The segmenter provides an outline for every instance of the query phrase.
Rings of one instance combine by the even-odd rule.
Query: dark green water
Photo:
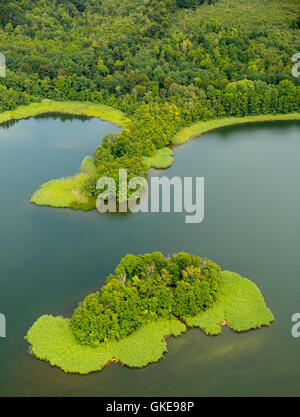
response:
[[[38,185],[50,179],[73,174],[86,154],[90,154],[105,134],[118,128],[96,119],[84,120],[48,116],[19,122],[6,129],[0,127],[0,311],[7,317],[7,339],[0,339],[0,396],[54,395],[141,396],[168,395],[172,396],[243,395],[300,395],[300,340],[291,336],[291,315],[300,311],[300,258],[299,254],[300,232],[300,122],[278,122],[232,127],[214,131],[175,149],[175,164],[162,174],[170,176],[205,176],[205,220],[200,224],[184,224],[184,214],[149,214],[101,215],[95,211],[87,213],[65,209],[42,208],[29,204],[29,198]],[[183,251],[211,258],[224,268],[237,272],[251,279],[259,286],[276,320],[270,327],[235,335],[229,328],[223,328],[220,336],[208,337],[198,330],[190,330],[181,337],[168,339],[168,351],[163,360],[142,370],[133,370],[114,363],[100,372],[86,376],[68,375],[44,362],[39,361],[27,353],[28,346],[24,339],[27,330],[38,317],[45,313],[68,316],[83,297],[98,287],[126,253],[141,253],[159,250],[166,254]]]

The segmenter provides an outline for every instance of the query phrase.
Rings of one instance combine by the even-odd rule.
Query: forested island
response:
[[[275,319],[255,284],[237,274],[222,270],[217,264],[206,258],[202,258],[182,252],[166,258],[159,251],[155,253],[135,256],[131,254],[125,256],[112,274],[108,276],[106,283],[100,290],[85,297],[76,309],[70,319],[45,315],[39,318],[29,330],[26,339],[31,345],[30,350],[38,359],[45,360],[67,372],[85,374],[99,370],[111,362],[119,361],[123,364],[135,368],[140,368],[159,360],[167,350],[165,338],[171,336],[178,336],[185,332],[188,327],[198,327],[208,335],[216,335],[220,333],[222,325],[226,324],[238,333],[268,325]]]
[[[31,201],[37,204],[88,210],[94,208],[97,195],[96,182],[99,177],[106,176],[113,177],[118,185],[118,169],[128,169],[128,181],[135,176],[146,177],[150,166],[164,168],[172,164],[172,153],[167,145],[183,143],[189,138],[214,128],[232,124],[267,120],[300,119],[300,77],[292,77],[292,55],[300,51],[300,25],[298,0],[268,0],[151,0],[147,1],[127,0],[120,2],[116,0],[51,0],[19,1],[3,0],[0,6],[0,52],[6,56],[6,77],[0,77],[0,121],[30,117],[41,113],[56,112],[94,116],[109,120],[123,128],[121,133],[107,135],[91,157],[85,160],[79,173],[73,177],[51,181],[40,188],[32,197]]]

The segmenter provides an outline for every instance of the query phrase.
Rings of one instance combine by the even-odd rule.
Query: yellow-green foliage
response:
[[[246,331],[252,329],[258,328],[264,325],[269,325],[274,319],[273,314],[266,305],[260,291],[254,283],[249,280],[229,271],[222,272],[222,284],[218,294],[218,300],[210,309],[195,316],[185,317],[185,321],[188,326],[202,328],[206,333],[211,335],[220,333],[222,323],[226,320],[232,329],[238,332]]]
[[[248,116],[242,117],[232,117],[222,118],[199,122],[195,123],[190,126],[180,129],[176,135],[172,138],[172,144],[176,145],[180,145],[197,136],[199,136],[211,130],[232,125],[248,123],[257,122],[275,121],[282,120],[300,120],[300,113],[289,113],[291,114],[267,115]]]
[[[81,172],[86,174],[90,176],[92,176],[96,175],[96,167],[94,163],[93,158],[90,156],[86,156],[83,160],[81,164]]]
[[[93,160],[90,156],[86,156],[81,163],[81,172],[71,177],[61,178],[56,180],[52,180],[42,185],[33,195],[30,201],[38,205],[43,205],[55,207],[69,207],[75,209],[89,210],[95,208],[95,200],[88,198],[81,193],[88,178],[96,174],[96,169]]]
[[[62,317],[55,317],[48,315],[43,315],[37,320],[28,332],[27,339],[31,346],[30,351],[39,359],[49,361],[52,366],[57,366],[66,372],[86,374],[93,371],[100,370],[113,358],[112,344],[104,344],[96,348],[81,345],[77,343],[75,338],[69,325],[69,320]]]
[[[121,127],[126,127],[130,124],[130,120],[122,112],[111,107],[99,104],[75,102],[60,102],[49,100],[44,100],[40,103],[34,103],[24,106],[19,106],[16,110],[0,113],[0,123],[12,120],[24,119],[46,113],[61,113],[75,115],[83,115],[91,117],[97,117],[103,120],[107,120]],[[82,172],[74,176],[50,181],[42,185],[32,196],[31,202],[40,205],[44,205],[56,207],[69,207],[75,209],[89,210],[95,207],[95,201],[87,199],[82,193],[83,187],[88,175],[92,174],[93,168],[89,157],[86,157],[82,164]]]
[[[31,345],[30,352],[35,355],[38,359],[47,360],[53,366],[57,366],[66,372],[85,374],[100,370],[111,361],[117,360],[125,365],[136,368],[141,368],[152,362],[157,362],[167,350],[166,343],[163,339],[168,336],[178,336],[185,331],[185,325],[177,319],[162,319],[144,326],[133,334],[117,342],[112,342],[102,343],[95,348],[80,344],[76,341],[69,324],[69,320],[62,317],[55,317],[48,315],[44,315],[37,320],[28,332],[26,339]]]
[[[31,346],[29,351],[39,359],[48,361],[52,366],[56,366],[67,372],[85,374],[100,370],[111,361],[116,360],[127,366],[134,368],[141,368],[151,363],[159,361],[167,350],[164,338],[172,335],[177,337],[186,330],[186,326],[176,318],[170,319],[160,319],[144,326],[129,336],[117,341],[101,343],[96,347],[91,347],[79,344],[71,330],[69,319],[44,315],[37,320],[29,330],[26,337]],[[188,327],[198,327],[204,330],[207,334],[214,335],[220,333],[222,324],[225,319],[233,330],[240,332],[270,324],[275,319],[266,305],[260,291],[254,283],[234,273],[223,271],[222,276],[222,282],[217,302],[206,311],[196,316],[184,318]]]
[[[148,168],[152,167],[158,169],[163,169],[167,168],[171,166],[173,162],[173,152],[170,148],[166,147],[164,147],[155,152],[153,156],[151,157],[146,157],[144,158],[146,163],[147,163]]]
[[[67,207],[75,209],[89,210],[95,208],[95,200],[86,198],[82,193],[87,175],[93,175],[95,171],[90,160],[83,160],[82,172],[72,177],[57,179],[44,184],[32,195],[31,202],[39,205],[43,205],[55,207]],[[0,123],[10,120],[17,119],[23,119],[41,114],[54,112],[95,117],[112,122],[124,128],[129,126],[131,122],[122,112],[105,105],[82,102],[60,102],[48,100],[44,100],[40,103],[33,103],[26,106],[19,106],[16,110],[0,113]],[[179,130],[172,140],[173,144],[178,145],[183,143],[194,137],[213,129],[225,126],[250,122],[266,121],[273,120],[287,120],[300,119],[300,113],[292,113],[294,114],[249,116],[240,118],[236,117],[217,119],[196,123],[188,127]],[[144,159],[149,168],[163,169],[171,166],[173,162],[173,153],[170,148],[164,147],[155,152],[153,156]]]
[[[167,346],[164,338],[172,335],[177,337],[186,330],[186,326],[177,319],[160,319],[152,323],[150,323],[142,327],[134,333],[115,343],[115,357],[119,359],[121,363],[130,367],[139,368],[145,367],[147,364],[159,361],[167,350]]]
[[[68,177],[50,181],[42,185],[33,195],[30,202],[40,205],[43,205],[55,207],[70,207],[76,209],[80,209],[87,210],[95,207],[95,200],[90,200],[81,193],[82,190],[88,175],[84,173],[79,173],[72,177]]]
[[[33,103],[25,106],[19,106],[16,110],[0,113],[0,123],[7,122],[5,121],[24,119],[47,113],[61,113],[73,115],[82,115],[92,117],[96,117],[110,122],[124,128],[130,124],[130,120],[120,111],[106,105],[84,102],[73,102],[69,101],[63,102],[54,101],[46,99],[39,103]]]

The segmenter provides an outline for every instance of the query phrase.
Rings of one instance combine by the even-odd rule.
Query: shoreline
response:
[[[26,119],[44,114],[49,114],[53,113],[79,116],[94,117],[111,123],[123,129],[129,127],[132,122],[124,113],[109,106],[101,104],[87,102],[69,101],[64,102],[45,99],[38,103],[32,103],[28,105],[19,106],[14,110],[4,112],[0,114],[0,125],[7,122]],[[95,208],[95,202],[88,199],[80,192],[82,184],[84,180],[84,174],[80,171],[71,176],[55,179],[51,179],[42,185],[34,192],[30,198],[30,202],[41,206],[77,209],[85,211],[91,210]],[[47,187],[47,196],[40,198],[40,191],[42,187]]]
[[[56,101],[47,99],[43,99],[40,103],[33,103],[26,105],[19,106],[14,110],[7,111],[0,114],[0,125],[3,123],[15,120],[19,120],[26,119],[48,113],[58,113],[79,116],[95,117],[101,120],[110,122],[122,128],[125,128],[132,122],[124,113],[109,106],[101,104],[87,102],[69,101]]]
[[[222,271],[222,285],[219,290],[218,301],[204,311],[200,312],[194,316],[159,318],[154,321],[146,323],[134,332],[117,341],[113,340],[101,343],[95,347],[79,344],[69,324],[70,319],[59,316],[43,315],[36,320],[28,331],[25,337],[30,346],[29,350],[37,359],[49,362],[52,366],[56,366],[66,373],[87,374],[100,371],[105,367],[113,363],[118,363],[133,369],[144,368],[149,364],[159,362],[167,351],[167,340],[170,336],[177,337],[184,334],[188,328],[197,328],[202,331],[208,336],[215,336],[221,333],[221,327],[227,324],[232,331],[239,333],[268,326],[275,320],[271,311],[267,306],[261,292],[255,283],[235,273],[227,271]]]
[[[173,152],[173,147],[181,145],[196,137],[214,130],[225,127],[250,123],[268,122],[277,121],[296,121],[300,120],[300,113],[273,114],[239,117],[229,117],[197,122],[187,127],[181,128],[173,137],[167,146],[158,150],[150,157],[143,157],[148,167],[148,176],[151,168],[159,170],[163,170],[171,167],[174,161]],[[32,103],[28,105],[18,106],[17,109],[0,113],[0,125],[11,120],[19,120],[37,116],[42,114],[55,113],[92,117],[96,117],[102,120],[110,122],[124,129],[130,125],[131,121],[124,113],[109,106],[87,102],[69,101],[62,102],[45,99],[38,103]],[[91,210],[95,208],[95,201],[89,203],[82,194],[76,183],[80,181],[80,171],[71,176],[66,178],[53,179],[41,185],[33,194],[29,202],[42,206],[62,208],[68,208],[86,211]],[[61,189],[59,195],[65,187],[67,193],[65,197],[57,197],[57,189]],[[70,194],[68,184],[72,182],[74,183]]]
[[[153,168],[157,170],[162,170],[170,168],[173,164],[174,160],[173,153],[173,148],[184,144],[192,139],[214,130],[220,129],[220,128],[247,124],[267,122],[286,121],[300,121],[300,113],[286,113],[288,114],[283,114],[271,115],[273,114],[251,116],[237,117],[231,117],[211,119],[207,121],[201,121],[194,123],[191,125],[180,129],[173,137],[169,145],[164,148],[162,148],[155,152],[152,157],[144,158],[148,164],[148,169]]]
[[[269,122],[278,121],[296,121],[300,120],[300,113],[288,113],[286,114],[280,114],[274,115],[270,114],[262,115],[249,116],[239,117],[231,117],[211,119],[212,120],[197,122],[187,127],[181,128],[174,136],[171,141],[171,145],[178,146],[183,144],[196,137],[209,132],[220,128],[251,123]]]

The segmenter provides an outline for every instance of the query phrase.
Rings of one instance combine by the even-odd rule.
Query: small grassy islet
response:
[[[145,325],[132,334],[118,341],[102,342],[97,348],[79,344],[71,329],[69,320],[59,316],[44,315],[38,319],[28,331],[26,338],[30,345],[30,352],[40,360],[44,360],[68,373],[88,374],[102,369],[111,362],[117,361],[131,368],[142,368],[151,363],[159,361],[167,350],[166,337],[172,336],[176,337],[184,333],[187,327],[199,327],[208,335],[216,335],[220,333],[222,324],[227,323],[235,332],[241,332],[269,325],[274,319],[272,312],[266,305],[260,291],[254,283],[238,274],[227,271],[222,271],[222,283],[216,303],[205,311],[195,316],[185,317],[182,322],[176,318],[158,320]]]

